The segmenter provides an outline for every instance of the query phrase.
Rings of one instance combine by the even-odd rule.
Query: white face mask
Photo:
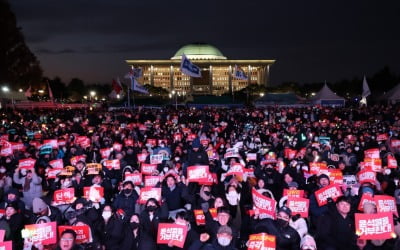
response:
[[[110,218],[112,214],[111,211],[103,211],[102,216],[104,219],[109,219]]]
[[[231,240],[231,239],[224,237],[218,237],[218,243],[223,246],[228,246],[230,244]]]
[[[0,173],[5,173],[6,171],[6,169],[2,168],[0,169]]]

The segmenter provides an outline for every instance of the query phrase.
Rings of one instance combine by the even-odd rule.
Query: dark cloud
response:
[[[123,59],[165,59],[171,57],[182,45],[194,42],[205,42],[215,45],[229,58],[248,59],[253,58],[278,59],[271,73],[273,82],[278,83],[285,80],[308,81],[319,81],[327,75],[332,81],[344,78],[375,71],[387,64],[400,73],[400,66],[397,58],[400,35],[397,27],[400,22],[400,1],[368,1],[357,0],[351,1],[339,0],[331,2],[316,0],[304,1],[234,0],[226,1],[204,0],[200,1],[168,0],[153,0],[143,1],[121,0],[117,1],[101,0],[94,1],[82,0],[60,1],[46,0],[19,0],[10,2],[28,43],[38,55],[44,65],[53,65],[53,61],[64,62],[63,69],[73,66],[66,63],[74,60],[62,60],[65,55],[96,56],[94,63],[100,67],[106,67],[102,62],[106,61],[114,65],[123,65]],[[84,74],[92,79],[100,79],[99,73]],[[107,72],[107,67],[100,72]]]

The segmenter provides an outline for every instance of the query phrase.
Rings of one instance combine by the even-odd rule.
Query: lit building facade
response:
[[[206,44],[190,44],[182,47],[176,53],[170,60],[125,60],[128,65],[134,67],[141,67],[143,70],[143,76],[137,80],[142,84],[148,84],[157,87],[162,87],[170,92],[174,91],[178,93],[197,95],[220,95],[237,91],[251,84],[255,84],[267,86],[269,77],[270,67],[276,60],[228,60],[216,47]],[[201,77],[195,78],[183,74],[180,70],[181,56],[184,54],[196,65],[201,68]],[[240,68],[246,73],[248,80],[243,80],[237,79],[232,75],[236,64]]]

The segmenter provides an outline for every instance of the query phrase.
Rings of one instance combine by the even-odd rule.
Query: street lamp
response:
[[[90,99],[91,101],[94,96],[95,98],[96,92],[95,91],[90,91],[89,95],[90,93]]]
[[[179,94],[180,96],[180,93],[175,91],[176,90],[172,90],[171,92],[172,94],[172,98],[174,95],[175,99],[175,108],[177,111],[177,99]]]
[[[3,86],[2,89],[2,91],[6,93],[10,91],[9,87],[7,86]]]

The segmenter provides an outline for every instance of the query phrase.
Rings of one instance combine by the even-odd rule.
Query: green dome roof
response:
[[[184,46],[179,49],[171,59],[181,59],[181,56],[184,54],[190,59],[206,60],[213,59],[227,59],[220,51],[220,50],[213,46],[208,44],[196,43],[198,44],[189,44]]]

